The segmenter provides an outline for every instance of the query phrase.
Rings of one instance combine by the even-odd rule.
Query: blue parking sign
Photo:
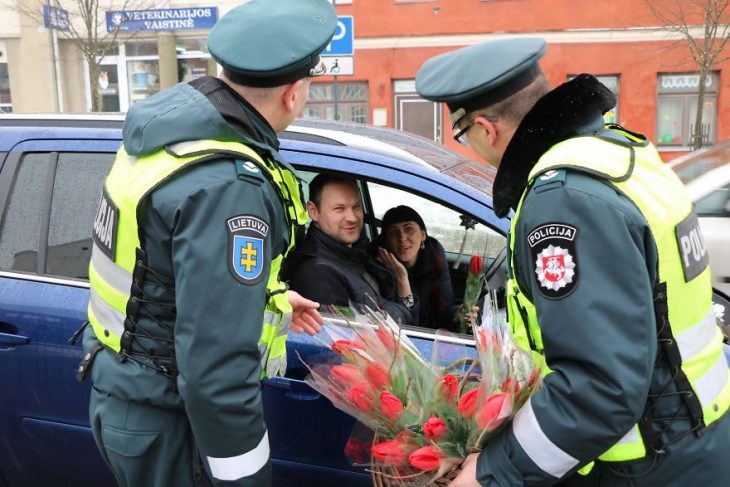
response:
[[[352,16],[338,16],[337,27],[331,42],[320,55],[324,56],[334,56],[353,55],[354,51],[354,24]]]

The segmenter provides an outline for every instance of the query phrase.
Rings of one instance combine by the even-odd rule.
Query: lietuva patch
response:
[[[231,273],[236,280],[242,284],[251,285],[259,283],[263,278],[264,274],[265,250],[265,241],[269,231],[269,225],[257,217],[249,215],[240,215],[227,220],[226,225],[229,235],[229,247],[228,266]]]
[[[557,299],[567,296],[575,288],[578,278],[578,267],[576,257],[575,244],[578,232],[575,227],[562,223],[547,223],[539,226],[530,231],[527,236],[527,243],[531,250],[532,260],[535,266],[534,271],[540,293],[551,299]]]
[[[676,236],[686,283],[690,281],[703,272],[709,263],[709,259],[699,224],[697,215],[694,210],[683,221],[676,226]]]
[[[119,211],[104,187],[102,194],[94,221],[92,232],[92,236],[95,243],[100,250],[112,260],[115,260],[115,254],[118,222],[119,218]]]

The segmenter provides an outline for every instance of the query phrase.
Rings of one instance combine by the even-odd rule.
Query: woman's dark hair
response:
[[[387,210],[382,219],[381,227],[384,234],[391,225],[408,221],[413,221],[417,223],[426,234],[427,232],[426,227],[424,222],[420,215],[412,208],[404,205],[400,205]]]

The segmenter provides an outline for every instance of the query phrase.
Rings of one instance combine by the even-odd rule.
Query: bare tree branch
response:
[[[730,35],[730,0],[650,0],[645,0],[655,18],[666,31],[678,34],[683,38],[692,60],[699,70],[699,83],[697,101],[697,109],[694,126],[694,132],[691,136],[691,148],[700,148],[705,142],[702,127],[702,123],[704,107],[705,81],[712,71],[714,66],[730,58],[730,54],[726,48]],[[702,38],[695,37],[694,33],[698,27],[702,27]]]
[[[88,66],[90,78],[92,97],[92,111],[99,111],[101,107],[101,96],[99,88],[99,79],[100,66],[110,47],[115,47],[121,31],[117,28],[107,32],[105,10],[139,10],[155,7],[155,0],[118,0],[101,4],[101,0],[48,0],[47,3],[36,0],[32,5],[13,0],[0,0],[0,5],[17,12],[22,16],[36,22],[40,25],[44,25],[43,4],[67,10],[69,17],[69,23],[68,30],[58,32],[61,37],[69,41],[77,48]],[[124,32],[125,40],[133,38],[137,32]]]

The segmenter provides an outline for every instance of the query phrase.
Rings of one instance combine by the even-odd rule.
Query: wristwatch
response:
[[[400,300],[403,305],[409,310],[414,307],[415,303],[414,296],[411,294],[408,295],[403,297],[399,297]]]

